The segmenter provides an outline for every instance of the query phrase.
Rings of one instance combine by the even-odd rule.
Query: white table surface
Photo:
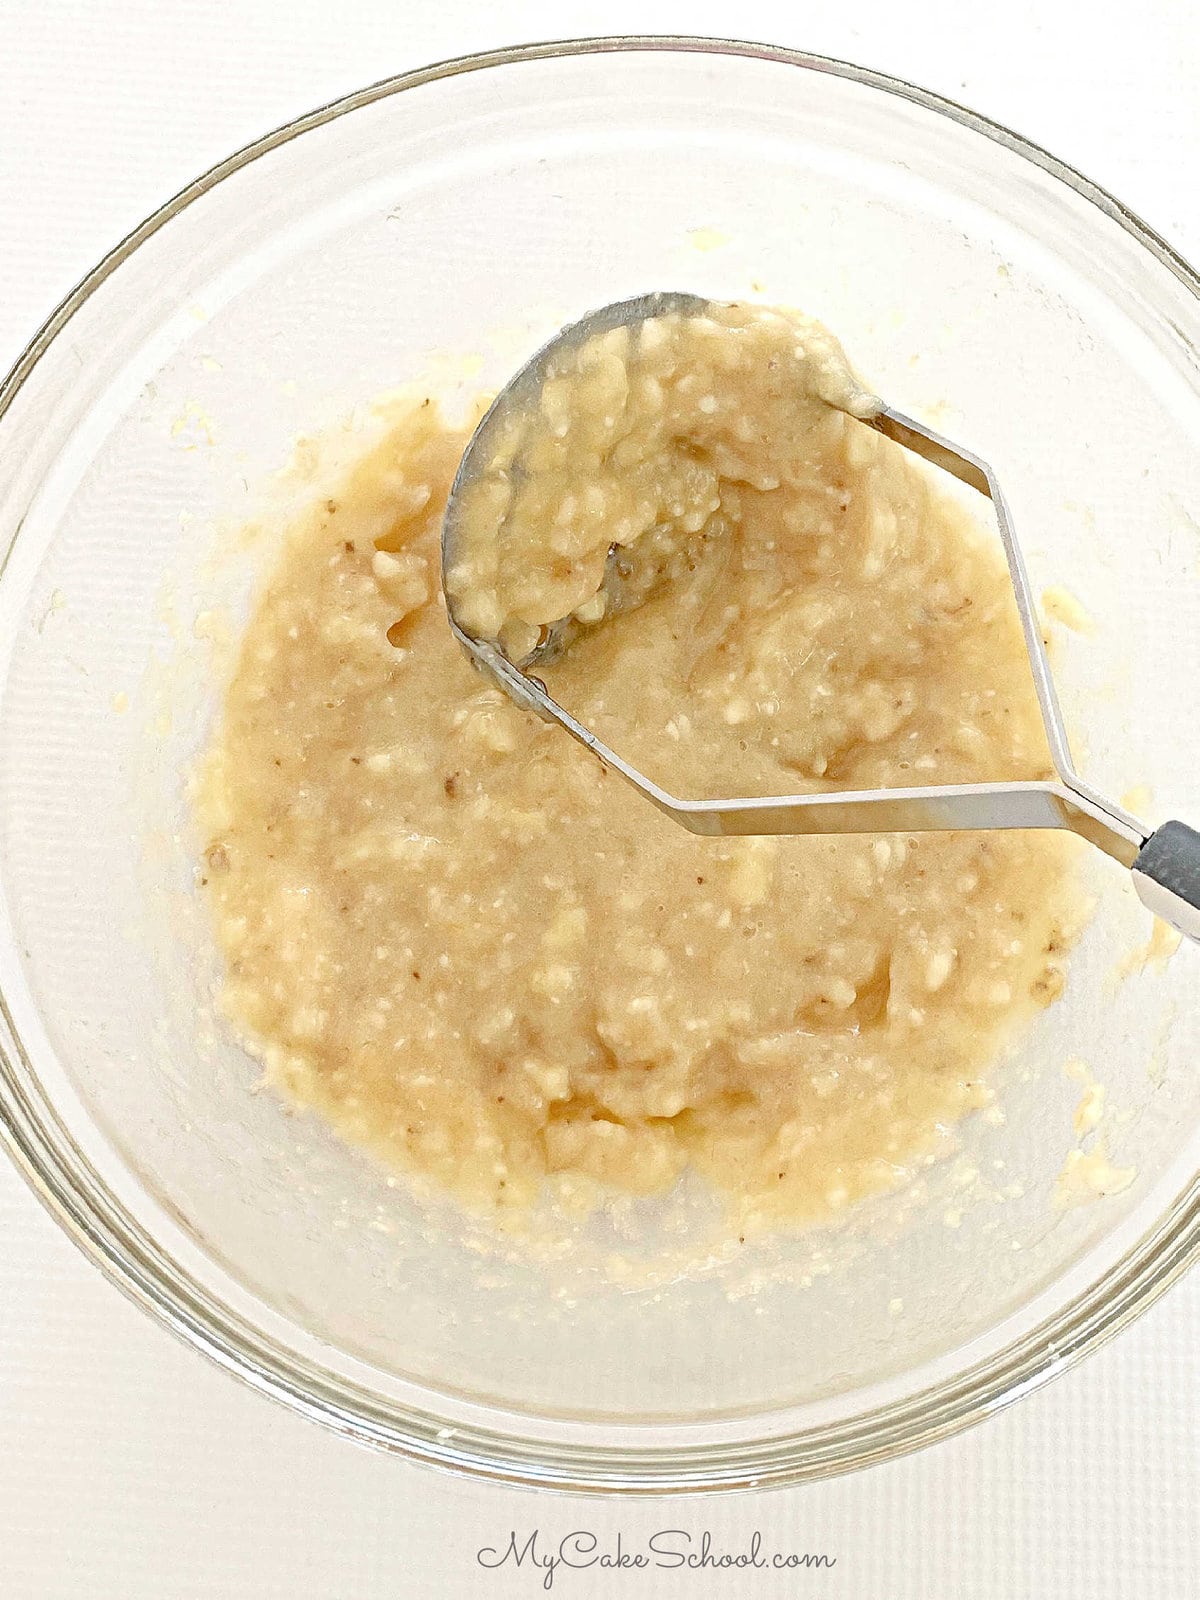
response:
[[[47,1219],[14,1174],[0,1165],[0,1595],[6,1600],[373,1600],[541,1593],[541,1573],[480,1567],[475,1551],[537,1528],[548,1545],[576,1528],[643,1543],[656,1529],[680,1528],[736,1551],[757,1528],[771,1547],[829,1552],[837,1566],[809,1573],[559,1572],[552,1590],[565,1596],[815,1594],[868,1600],[1179,1599],[1200,1594],[1200,1274],[1194,1274],[1110,1348],[1003,1416],[937,1449],[847,1479],[759,1496],[621,1503],[542,1497],[453,1480],[351,1447],[261,1399],[175,1343],[108,1287]],[[123,233],[197,172],[262,131],[359,85],[433,59],[518,40],[626,30],[739,34],[857,60],[937,89],[1023,131],[1109,187],[1190,256],[1200,260],[1200,13],[1190,0],[1047,0],[980,7],[953,0],[853,0],[843,5],[745,0],[735,8],[705,0],[611,0],[602,8],[567,0],[245,0],[0,0],[0,369],[73,282]]]

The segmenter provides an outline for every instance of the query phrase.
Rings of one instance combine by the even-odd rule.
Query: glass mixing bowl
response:
[[[647,1281],[599,1271],[590,1234],[542,1264],[486,1248],[476,1233],[277,1101],[215,1015],[216,962],[197,895],[183,775],[213,716],[223,643],[253,580],[254,558],[221,533],[250,514],[299,434],[334,430],[370,396],[420,376],[455,391],[499,382],[561,319],[656,286],[795,304],[827,321],[881,394],[985,454],[1000,468],[1037,586],[1066,585],[1096,623],[1059,641],[1058,678],[1088,776],[1112,794],[1152,780],[1151,818],[1197,813],[1200,725],[1189,707],[1200,679],[1200,305],[1195,274],[1104,192],[1013,135],[929,94],[860,69],[767,48],[707,41],[629,39],[524,47],[437,66],[375,86],[278,131],[214,169],[148,220],[89,276],[38,334],[0,391],[0,678],[2,1130],[14,1158],[69,1233],[118,1284],[175,1331],[262,1390],[347,1434],[434,1463],[515,1481],[588,1489],[698,1489],[774,1483],[866,1464],[947,1434],[1027,1391],[1121,1326],[1180,1272],[1200,1238],[1197,952],[1142,967],[1128,959],[1150,932],[1123,873],[1098,856],[1086,863],[1099,903],[1061,997],[998,1072],[1000,1116],[966,1122],[952,1156],[840,1225]],[[1121,1193],[1065,1210],[1053,1202],[1081,1084],[1062,1069],[1077,1057],[1106,1085],[1110,1158],[1137,1175]],[[621,1250],[653,1255],[652,1224],[626,1218]]]

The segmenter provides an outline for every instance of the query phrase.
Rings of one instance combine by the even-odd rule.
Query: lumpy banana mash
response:
[[[938,1149],[956,1119],[990,1101],[986,1072],[1016,1031],[1061,990],[1063,952],[1081,915],[1070,839],[1047,832],[701,840],[663,817],[562,733],[527,716],[477,675],[450,634],[439,584],[439,534],[449,486],[466,440],[427,398],[391,402],[357,464],[290,526],[250,621],[195,797],[206,846],[200,867],[228,971],[224,1005],[275,1086],[402,1170],[451,1191],[473,1210],[523,1215],[548,1188],[576,1199],[667,1190],[689,1165],[725,1197],[739,1225],[820,1219],[897,1182]],[[917,462],[842,409],[859,395],[829,334],[798,318],[737,308],[583,351],[539,415],[512,429],[487,476],[494,553],[481,519],[449,579],[456,604],[519,657],[552,619],[573,618],[571,647],[541,671],[556,699],[676,794],[761,793],[1041,776],[1050,768],[1011,592],[999,547]],[[603,583],[614,546],[639,603],[611,607]]]

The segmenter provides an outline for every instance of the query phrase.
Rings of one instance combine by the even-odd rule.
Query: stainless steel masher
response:
[[[1006,558],[1056,777],[1046,780],[943,785],[759,797],[685,799],[673,796],[607,746],[551,697],[542,682],[527,669],[561,641],[554,628],[527,660],[514,665],[493,642],[473,636],[462,627],[447,596],[450,626],[471,657],[517,704],[565,730],[682,826],[699,835],[880,833],[987,829],[1068,828],[1131,869],[1138,895],[1151,911],[1189,937],[1200,942],[1200,834],[1180,821],[1167,821],[1151,833],[1139,820],[1093,789],[1076,771],[1022,557],[1004,496],[991,464],[873,397],[858,419],[991,500]],[[454,561],[462,491],[489,459],[499,426],[517,410],[535,407],[552,358],[602,332],[666,314],[702,315],[711,303],[685,293],[656,293],[602,307],[564,329],[532,357],[498,395],[476,429],[463,456],[447,504],[442,533],[442,578]],[[611,592],[619,582],[611,559],[606,583]]]

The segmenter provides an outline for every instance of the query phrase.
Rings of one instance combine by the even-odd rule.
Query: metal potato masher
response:
[[[517,666],[492,642],[463,629],[447,596],[451,628],[474,660],[518,705],[561,727],[679,824],[699,835],[880,833],[991,829],[1071,829],[1131,870],[1139,897],[1152,912],[1189,937],[1200,942],[1200,833],[1180,821],[1167,821],[1151,833],[1140,821],[1091,787],[1075,768],[1022,556],[996,472],[989,463],[877,399],[856,418],[991,500],[1009,571],[1055,775],[1050,779],[696,800],[673,796],[605,744],[551,697],[542,682],[528,670],[556,641],[554,631],[527,660]],[[657,293],[603,307],[567,327],[539,351],[500,392],[477,427],[462,458],[447,505],[442,536],[442,577],[454,560],[462,491],[487,461],[499,427],[519,408],[534,406],[553,358],[603,332],[667,314],[702,315],[710,303],[687,293]]]

